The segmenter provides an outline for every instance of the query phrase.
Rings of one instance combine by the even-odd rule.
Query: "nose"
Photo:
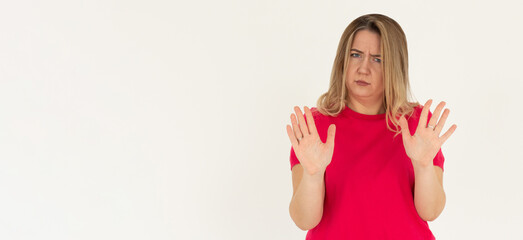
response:
[[[358,69],[358,73],[364,74],[368,74],[369,72],[369,65],[368,67],[369,62],[367,58],[366,56],[364,60],[360,62]]]

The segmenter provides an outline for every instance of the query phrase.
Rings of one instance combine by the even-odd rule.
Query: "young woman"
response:
[[[292,173],[293,195],[289,209],[291,217],[300,229],[308,230],[307,239],[435,239],[427,223],[438,217],[444,208],[446,200],[442,182],[444,157],[440,147],[455,132],[456,124],[440,136],[449,112],[448,108],[442,112],[445,102],[438,103],[433,116],[430,111],[432,100],[427,101],[423,106],[416,102],[409,102],[410,95],[407,46],[405,34],[398,23],[389,17],[378,14],[367,14],[356,19],[347,26],[340,40],[332,71],[329,90],[318,99],[317,106],[311,109],[304,107],[304,114],[297,106],[291,117],[292,126],[287,125],[287,133],[292,144],[290,159]]]

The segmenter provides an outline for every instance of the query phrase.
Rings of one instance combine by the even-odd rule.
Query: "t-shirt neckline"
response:
[[[344,116],[348,116],[360,119],[367,120],[376,120],[385,119],[385,117],[386,113],[378,114],[374,115],[370,115],[359,113],[353,110],[347,105],[345,105],[345,107],[343,111]]]

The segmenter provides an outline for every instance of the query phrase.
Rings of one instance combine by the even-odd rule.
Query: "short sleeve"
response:
[[[442,168],[443,171],[444,169],[444,163],[445,159],[442,153],[441,149],[441,147],[433,160],[433,165],[438,166]]]
[[[300,163],[298,159],[295,154],[293,147],[291,145],[290,157],[290,161],[291,169],[292,171],[292,167],[297,164]]]

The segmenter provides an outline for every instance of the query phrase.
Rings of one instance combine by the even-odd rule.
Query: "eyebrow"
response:
[[[357,49],[350,49],[350,51],[355,51],[359,53],[363,53],[363,52]],[[369,54],[373,57],[381,57],[381,55],[379,54],[375,54],[377,55]]]

